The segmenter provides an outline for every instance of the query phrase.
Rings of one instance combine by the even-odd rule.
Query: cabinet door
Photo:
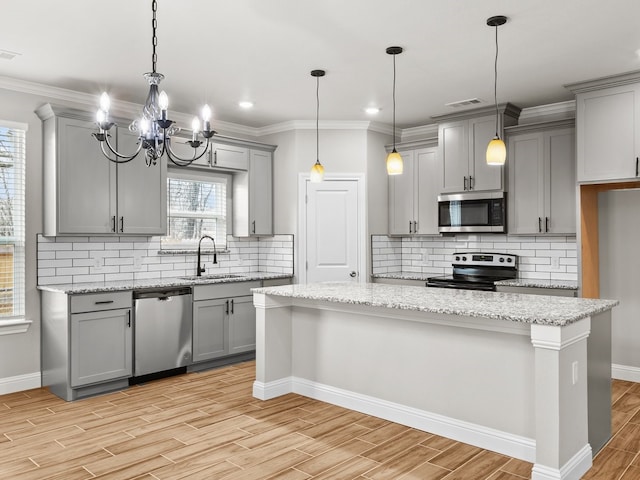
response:
[[[468,188],[469,154],[469,144],[468,121],[464,120],[462,121],[452,122],[439,125],[439,137],[440,189],[441,193],[461,192]]]
[[[578,181],[600,181],[636,178],[636,158],[640,155],[638,137],[638,121],[640,113],[640,87],[634,84],[577,94],[577,158],[578,164],[577,177]]]
[[[272,153],[262,151],[252,150],[250,154],[249,177],[249,234],[257,236],[264,235],[273,235],[273,202],[272,179],[273,174],[272,157]]]
[[[412,233],[412,222],[418,220],[414,215],[414,185],[416,181],[414,173],[414,151],[400,151],[404,163],[402,175],[392,175],[388,176],[389,223],[389,235],[404,235]]]
[[[255,350],[256,346],[256,313],[252,296],[245,296],[230,299],[229,333],[229,354],[235,354]]]
[[[495,116],[489,116],[469,120],[469,178],[470,190],[478,191],[495,190],[501,190],[503,187],[503,177],[504,167],[495,165],[488,165],[486,162],[486,152],[489,142],[494,138],[496,131],[496,120]]]
[[[131,309],[120,309],[107,311],[75,314],[71,314],[70,337],[71,348],[70,353],[71,386],[73,387],[132,376],[132,342]]]
[[[159,158],[156,165],[147,166],[143,151],[136,158],[129,162],[117,165],[117,207],[118,211],[117,226],[117,232],[123,234],[166,235],[166,157]],[[118,128],[118,148],[123,152],[132,152],[137,148],[138,136],[124,128]]]
[[[217,358],[227,355],[229,350],[228,343],[228,324],[229,326],[228,314],[229,302],[225,299],[218,299],[214,300],[197,301],[193,303],[193,361],[195,362]]]
[[[57,167],[57,213],[58,221],[57,234],[97,234],[112,233],[116,211],[116,165],[103,156],[99,144],[92,135],[98,130],[92,122],[60,117],[57,121],[58,134],[56,139],[58,144]],[[111,141],[116,146],[116,138],[112,136]]]
[[[511,136],[508,140],[509,170],[509,188],[507,209],[509,218],[508,231],[513,234],[539,234],[544,228],[543,222],[544,202],[544,189],[543,134],[539,132]]]
[[[247,170],[248,166],[248,154],[249,152],[247,148],[220,144],[214,144],[212,150],[212,155],[211,166],[219,168],[225,168],[237,170]]]
[[[415,162],[414,173],[416,185],[415,205],[417,225],[417,230],[415,233],[422,235],[433,235],[438,234],[438,208],[437,199],[439,192],[439,184],[437,176],[434,173],[438,171],[437,147],[416,150],[414,154],[415,158]]]
[[[561,234],[576,234],[576,168],[575,145],[575,131],[572,127],[551,132],[546,132],[544,137],[545,153],[545,197],[546,201],[545,208],[545,216],[548,220],[548,233]]]

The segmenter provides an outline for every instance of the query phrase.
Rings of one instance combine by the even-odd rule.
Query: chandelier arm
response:
[[[198,155],[196,155],[198,146],[194,148],[194,155],[192,159],[183,158],[178,155],[172,150],[170,140],[168,143],[165,139],[165,144],[164,148],[166,153],[169,160],[176,165],[181,166],[186,166],[190,165],[195,161],[203,157],[209,148],[210,140],[209,138],[205,138],[205,143],[203,151]]]
[[[138,147],[135,152],[131,155],[124,155],[117,151],[111,144],[109,140],[109,136],[105,134],[104,141],[100,141],[101,149],[104,156],[109,160],[114,163],[126,163],[134,159],[140,153],[142,145],[142,141],[138,143]],[[108,149],[117,158],[113,159],[105,149],[105,144],[107,145]]]

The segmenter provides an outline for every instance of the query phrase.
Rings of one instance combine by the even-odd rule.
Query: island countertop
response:
[[[252,289],[254,293],[284,297],[405,310],[421,311],[431,313],[486,318],[534,324],[564,326],[590,316],[609,310],[620,303],[616,300],[591,299],[480,291],[449,289],[434,289],[416,286],[390,285],[375,283],[328,282],[324,283],[300,284]]]

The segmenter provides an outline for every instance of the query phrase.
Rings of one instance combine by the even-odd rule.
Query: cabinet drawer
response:
[[[71,295],[70,302],[71,313],[89,312],[125,308],[131,308],[132,304],[132,291],[124,291],[122,292],[107,292],[91,294]]]
[[[258,288],[262,285],[260,281],[246,281],[248,282],[228,283],[222,283],[206,285],[197,285],[193,287],[193,301],[203,300],[251,295],[250,289],[254,288]]]

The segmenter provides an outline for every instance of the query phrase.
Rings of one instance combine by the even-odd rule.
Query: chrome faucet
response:
[[[201,242],[206,238],[210,239],[213,243],[214,247],[213,260],[213,264],[217,264],[217,254],[215,242],[214,238],[208,235],[203,235],[200,239],[198,244],[197,259],[197,271],[196,276],[201,276],[201,274],[205,272],[205,267],[203,264],[201,267]]]

